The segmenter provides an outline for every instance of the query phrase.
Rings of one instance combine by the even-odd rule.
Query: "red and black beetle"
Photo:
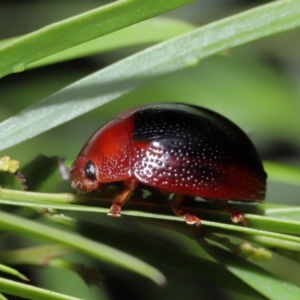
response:
[[[266,188],[266,175],[256,149],[248,137],[239,127],[223,116],[205,108],[192,105],[176,103],[162,103],[142,106],[128,110],[118,115],[95,133],[85,144],[71,168],[71,183],[73,188],[80,192],[89,192],[101,189],[101,184],[122,181],[125,185],[125,190],[118,195],[114,200],[108,215],[113,216],[120,216],[121,206],[125,203],[139,183],[156,188],[161,191],[174,194],[171,204],[175,213],[185,218],[186,223],[200,225],[199,217],[186,213],[180,206],[183,195],[196,196],[209,200],[219,201],[225,203],[229,200],[246,201],[264,200]],[[233,221],[243,220],[243,216],[233,209],[229,209],[232,213]]]

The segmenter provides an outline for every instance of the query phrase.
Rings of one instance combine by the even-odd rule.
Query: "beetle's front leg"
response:
[[[134,189],[137,187],[138,183],[134,180],[129,180],[124,182],[126,189],[115,197],[115,198],[109,212],[106,214],[109,216],[115,217],[119,217],[121,216],[120,211],[121,213],[121,208],[123,205],[129,198]]]

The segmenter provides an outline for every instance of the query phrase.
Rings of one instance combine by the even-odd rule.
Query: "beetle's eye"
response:
[[[88,161],[85,166],[85,174],[87,178],[93,181],[97,180],[96,179],[96,169],[94,163],[92,161]]]

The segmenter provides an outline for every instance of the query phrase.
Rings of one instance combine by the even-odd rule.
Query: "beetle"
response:
[[[249,202],[264,200],[266,189],[266,174],[256,149],[251,141],[241,129],[227,118],[206,108],[180,103],[161,103],[141,106],[127,110],[114,118],[92,135],[82,148],[70,171],[71,186],[79,192],[99,191],[104,184],[115,182],[123,182],[126,188],[116,196],[108,213],[109,216],[120,216],[121,208],[139,184],[155,188],[164,193],[174,193],[170,204],[174,212],[185,219],[186,223],[200,225],[200,220],[197,216],[187,213],[181,206],[183,195],[190,196],[221,202],[230,213],[234,222],[244,221],[243,215],[227,204],[228,200]]]

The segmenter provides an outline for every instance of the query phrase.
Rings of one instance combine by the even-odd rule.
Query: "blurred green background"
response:
[[[300,30],[298,29],[259,40],[228,51],[200,62],[197,66],[172,74],[142,87],[131,93],[41,135],[1,152],[0,156],[5,154],[19,160],[23,166],[39,154],[51,156],[58,155],[65,158],[68,164],[72,162],[85,141],[93,132],[112,117],[127,108],[144,103],[168,101],[187,102],[210,108],[228,117],[244,129],[255,143],[263,159],[281,162],[300,166]],[[107,279],[102,289],[87,288],[80,278],[68,271],[54,270],[34,270],[32,276],[44,287],[72,294],[85,299],[160,299],[226,299],[226,295],[208,283],[201,283],[196,279],[174,271],[164,270],[168,275],[169,285],[162,289],[137,276],[118,270],[118,274],[106,269]],[[0,82],[0,121],[7,119],[33,103],[49,95],[70,83],[142,49],[142,47],[132,47],[124,49],[27,71],[2,78]],[[55,22],[99,6],[108,2],[96,1],[21,1],[1,1],[0,2],[0,39],[21,35]],[[204,0],[166,14],[167,17],[185,20],[196,25],[203,25],[267,1]],[[268,181],[267,202],[280,203],[299,204],[300,188],[295,186]],[[91,216],[98,222],[107,223],[112,227],[114,221],[103,216]],[[129,224],[123,220],[117,222],[118,226],[131,226],[136,230],[136,224]],[[91,219],[90,214],[81,218]],[[23,244],[21,239],[18,244]],[[183,243],[189,243],[188,239]]]

